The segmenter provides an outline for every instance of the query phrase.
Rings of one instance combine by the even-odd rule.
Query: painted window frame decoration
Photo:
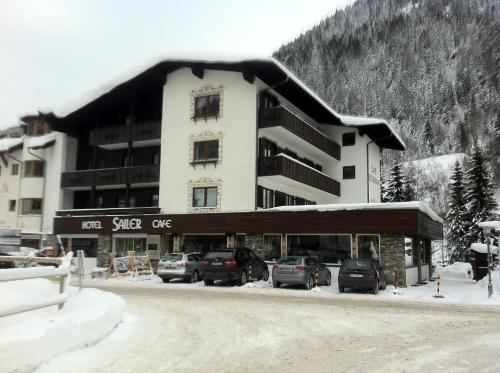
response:
[[[224,86],[219,86],[208,85],[200,88],[200,89],[191,91],[191,103],[190,107],[191,115],[191,119],[195,121],[195,124],[198,120],[202,120],[206,121],[213,118],[217,120],[223,116],[224,98]],[[214,96],[219,95],[219,110],[217,114],[213,114],[203,115],[197,116],[195,107],[197,98],[207,96]]]
[[[197,180],[190,180],[188,183],[188,199],[187,203],[188,211],[194,213],[201,212],[199,213],[208,212],[221,212],[221,201],[222,183],[222,179],[211,179],[207,177],[203,177]],[[195,188],[210,188],[215,186],[217,189],[216,205],[211,207],[193,207],[193,201],[194,197],[193,194]]]
[[[223,144],[223,133],[221,132],[216,133],[212,132],[203,132],[197,135],[191,135],[189,145],[189,156],[190,164],[194,167],[197,165],[203,165],[205,168],[207,164],[217,165],[222,163],[223,155],[223,150],[222,152]],[[195,143],[200,142],[208,141],[212,141],[217,139],[218,143],[218,159],[208,160],[200,160],[196,161],[194,158],[194,153]]]

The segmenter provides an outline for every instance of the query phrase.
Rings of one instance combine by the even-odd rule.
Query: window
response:
[[[44,175],[44,162],[42,161],[36,160],[32,160],[30,161],[25,161],[24,164],[24,177],[43,177]]]
[[[412,266],[417,263],[414,262],[415,257],[415,250],[414,239],[409,237],[405,237],[404,241],[405,245],[405,266],[408,267]]]
[[[355,179],[355,166],[344,166],[343,169],[343,179]]]
[[[287,235],[288,251],[288,255],[307,256],[317,256],[323,263],[341,264],[343,260],[351,257],[351,235]]]
[[[200,117],[216,116],[219,114],[220,100],[220,94],[215,94],[217,95],[212,95],[195,97],[195,118]]]
[[[355,132],[350,132],[352,133],[344,133],[342,136],[342,146],[351,146],[355,145]]]
[[[37,136],[46,134],[50,132],[50,130],[48,126],[48,123],[37,120],[28,124],[28,131],[27,131],[29,136]]]
[[[269,189],[258,186],[258,207],[265,208],[263,209],[271,208],[275,206],[274,201],[274,191]]]
[[[274,235],[264,235],[262,254],[264,260],[273,261],[278,260],[281,256],[281,236],[276,234]]]
[[[11,175],[18,175],[19,173],[19,164],[15,163],[13,163],[12,166],[11,171]]]
[[[358,258],[366,258],[379,259],[380,256],[379,253],[380,240],[378,235],[357,235],[358,253]]]
[[[205,187],[203,188],[193,188],[193,207],[217,207],[217,187]]]
[[[11,212],[15,212],[16,208],[16,200],[9,200],[9,211]]]
[[[210,140],[208,141],[200,141],[194,143],[194,157],[193,162],[195,163],[197,162],[214,161],[218,160],[219,150],[219,140]]]
[[[22,199],[22,208],[21,213],[24,215],[28,215],[32,214],[37,215],[41,215],[42,211],[42,199]]]
[[[152,193],[150,199],[150,206],[154,207],[158,207],[159,203],[159,194],[157,193]]]
[[[153,152],[151,158],[153,166],[154,165],[159,165],[160,163],[160,153],[158,152]]]
[[[265,138],[261,138],[259,139],[260,147],[260,155],[263,157],[269,157],[273,156],[277,154],[277,144]]]

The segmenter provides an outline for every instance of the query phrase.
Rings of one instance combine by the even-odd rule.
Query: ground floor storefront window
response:
[[[204,254],[211,250],[222,249],[226,248],[227,244],[227,239],[226,235],[202,235],[186,234],[181,237],[180,248],[180,252],[200,252]]]
[[[264,260],[269,261],[274,261],[278,260],[281,256],[281,235],[277,234],[265,234],[263,240],[263,245],[262,256]]]
[[[376,234],[361,234],[357,236],[358,254],[358,258],[363,258],[380,259],[380,236]]]
[[[351,235],[287,235],[288,249],[288,255],[290,256],[294,255],[317,256],[323,262],[329,264],[341,264],[344,259],[351,257]]]
[[[122,257],[127,256],[129,251],[134,251],[136,255],[140,256],[145,255],[147,248],[147,237],[113,237],[113,253],[115,257]]]

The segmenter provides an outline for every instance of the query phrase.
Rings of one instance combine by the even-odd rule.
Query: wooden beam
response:
[[[255,75],[250,73],[246,71],[242,71],[242,73],[244,80],[251,84],[253,84],[255,79]]]
[[[204,70],[203,66],[199,65],[193,65],[191,68],[193,75],[194,75],[200,79],[203,79],[204,75]]]

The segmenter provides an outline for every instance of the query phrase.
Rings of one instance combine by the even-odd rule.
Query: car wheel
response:
[[[267,282],[269,279],[269,272],[267,268],[265,269],[264,270],[261,278],[262,280]]]
[[[279,288],[281,285],[281,283],[277,281],[273,281],[273,287],[275,288]]]
[[[311,275],[305,285],[305,286],[307,290],[311,290],[314,286],[314,277]]]
[[[331,286],[331,275],[332,274],[328,273],[326,279],[326,286]]]
[[[380,286],[380,290],[385,290],[386,288],[386,283],[385,280],[383,284],[381,288]]]
[[[339,293],[344,293],[345,290],[344,287],[339,286]]]
[[[214,284],[214,280],[209,279],[205,279],[204,282],[206,286],[213,286]]]
[[[243,270],[240,275],[239,284],[241,286],[245,285],[247,281],[247,275],[246,271]]]
[[[372,290],[373,295],[374,294],[378,294],[379,288],[379,283],[377,280],[377,283]]]
[[[192,274],[190,278],[190,282],[192,283],[195,283],[199,281],[199,274],[197,270],[195,270]]]
[[[167,283],[171,280],[168,278],[162,277],[162,281],[165,283]]]

